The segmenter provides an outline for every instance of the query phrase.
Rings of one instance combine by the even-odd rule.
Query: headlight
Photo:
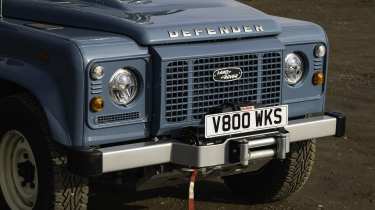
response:
[[[287,80],[288,84],[293,85],[297,84],[303,78],[304,70],[304,66],[303,61],[301,57],[294,53],[291,53],[287,55],[285,59],[285,67],[286,65],[285,72],[285,79]]]
[[[130,70],[126,69],[118,69],[113,75],[110,80],[109,85],[110,94],[112,99],[116,104],[125,106],[132,102],[137,95],[138,91],[138,83],[136,75]]]

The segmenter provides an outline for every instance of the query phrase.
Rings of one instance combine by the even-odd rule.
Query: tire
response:
[[[231,191],[252,202],[270,202],[284,199],[301,189],[308,179],[312,170],[314,162],[316,149],[315,140],[301,142],[290,144],[290,152],[285,160],[273,160],[258,171],[254,172],[228,176],[223,178],[225,183]]]
[[[1,188],[0,190],[0,209],[3,210],[9,209],[9,208],[6,204],[6,202],[2,194]]]
[[[32,97],[28,95],[15,95],[0,100],[0,114],[1,118],[0,129],[0,195],[0,209],[25,210],[86,210],[88,201],[88,180],[71,173],[66,169],[66,157],[62,148],[54,144],[50,136],[45,117],[40,107]],[[11,159],[16,161],[6,161]]]

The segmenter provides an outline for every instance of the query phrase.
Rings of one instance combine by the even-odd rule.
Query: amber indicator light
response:
[[[313,84],[317,86],[318,85],[323,85],[325,80],[325,77],[323,72],[321,71],[314,73],[313,80],[312,79]]]
[[[99,112],[103,111],[104,107],[104,101],[102,97],[94,97],[91,101],[90,103],[90,107],[93,112]]]

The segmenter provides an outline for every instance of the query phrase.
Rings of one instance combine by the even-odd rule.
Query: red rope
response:
[[[195,210],[194,193],[195,182],[197,177],[197,173],[198,174],[196,169],[194,169],[191,176],[190,180],[189,193],[188,210]]]

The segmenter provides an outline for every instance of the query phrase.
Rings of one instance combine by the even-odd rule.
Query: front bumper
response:
[[[289,151],[289,144],[296,142],[330,136],[342,137],[345,133],[345,115],[338,113],[328,113],[322,116],[313,117],[289,121],[289,125],[285,127],[285,133],[277,132],[247,136],[229,139],[221,144],[206,146],[198,146],[185,144],[180,142],[172,141],[147,142],[117,146],[85,151],[79,150],[68,152],[68,164],[71,171],[82,176],[89,176],[118,171],[162,164],[170,163],[193,168],[200,168],[231,164],[237,164],[246,165],[252,160],[267,158],[284,158]]]

